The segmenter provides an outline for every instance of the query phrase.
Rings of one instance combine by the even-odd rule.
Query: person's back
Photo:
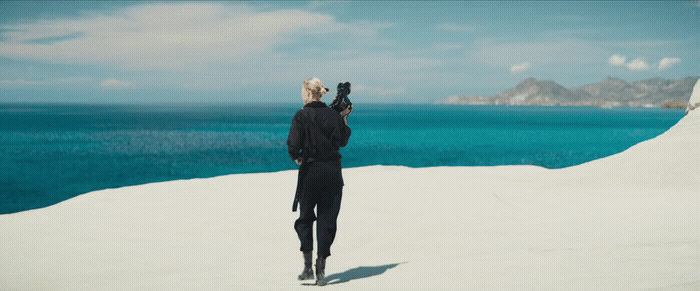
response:
[[[338,149],[347,145],[351,131],[344,121],[340,114],[320,101],[315,101],[307,104],[295,114],[287,143],[290,156],[295,160],[301,156],[305,160],[312,159],[318,161],[336,161],[340,162],[341,156]]]
[[[336,222],[340,207],[344,182],[342,176],[341,156],[338,149],[347,145],[351,132],[347,124],[347,116],[353,108],[350,108],[341,114],[320,101],[321,95],[327,93],[327,89],[323,88],[320,80],[314,78],[305,81],[302,90],[302,97],[305,104],[304,108],[298,111],[293,118],[287,142],[289,156],[300,165],[296,197],[294,203],[293,212],[297,206],[297,200],[300,207],[299,217],[295,222],[295,229],[300,240],[305,266],[298,280],[314,279],[314,275],[311,266],[313,245],[312,224],[317,221],[317,231],[318,250],[316,264],[316,284],[321,285],[326,285],[325,272],[325,260],[330,254],[330,247],[334,239],[337,227]],[[318,217],[313,211],[316,206]]]

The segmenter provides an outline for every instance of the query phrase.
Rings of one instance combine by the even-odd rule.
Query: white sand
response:
[[[622,290],[656,288],[675,290],[700,290],[700,110],[693,110],[668,132],[616,155],[566,169],[552,170],[531,166],[413,168],[376,166],[343,170],[346,183],[336,239],[326,272],[332,284],[322,288],[355,290],[372,289],[451,289]],[[276,173],[231,175],[212,178],[165,182],[91,192],[46,208],[0,216],[0,289],[149,290],[156,289],[305,289],[296,278],[303,266],[293,223],[298,213],[291,213],[291,203],[296,181],[296,170]]]

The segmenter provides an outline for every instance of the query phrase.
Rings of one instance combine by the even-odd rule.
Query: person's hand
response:
[[[347,125],[348,123],[348,119],[347,119],[349,114],[351,113],[353,109],[353,105],[351,104],[349,104],[347,108],[341,113],[341,115],[345,124]]]
[[[298,158],[294,161],[299,165],[303,164],[302,163],[302,158],[300,157],[301,158]]]
[[[353,109],[353,105],[351,104],[349,104],[347,108],[342,112],[342,116],[345,117],[346,117],[351,113]]]

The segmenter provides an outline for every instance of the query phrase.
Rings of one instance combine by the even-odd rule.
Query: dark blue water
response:
[[[286,139],[292,117],[300,105],[50,105],[0,104],[0,214],[44,207],[89,191],[168,180],[209,177],[235,173],[266,172],[297,169],[286,153]],[[682,110],[644,109],[603,109],[588,107],[523,107],[424,105],[369,105],[357,104],[350,121],[353,132],[348,147],[342,150],[344,167],[354,167],[372,165],[403,165],[412,167],[509,165],[524,164],[555,168],[570,166],[618,153],[641,141],[655,137],[675,124],[683,115]]]

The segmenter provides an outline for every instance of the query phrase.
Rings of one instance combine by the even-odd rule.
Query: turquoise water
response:
[[[301,105],[61,105],[0,104],[0,214],[44,207],[89,191],[168,180],[210,177],[235,173],[267,172],[296,169],[296,164],[289,159],[286,152],[286,139],[292,116]],[[553,168],[572,166],[620,152],[641,141],[652,138],[667,130],[683,116],[682,110],[644,109],[604,109],[589,107],[524,107],[425,105],[378,105],[357,104],[349,122],[353,132],[348,148],[342,149],[344,168],[372,165],[402,165],[414,167],[449,166],[532,165]]]

